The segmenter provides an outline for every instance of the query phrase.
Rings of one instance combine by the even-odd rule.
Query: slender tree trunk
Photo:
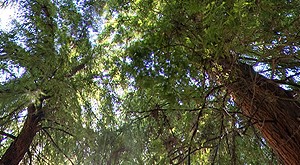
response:
[[[40,115],[37,112],[37,110],[33,104],[30,104],[27,108],[28,115],[25,122],[23,127],[20,133],[15,140],[14,140],[1,158],[0,161],[0,165],[18,165],[19,163],[23,158],[26,152],[29,151],[29,148],[35,136],[39,129],[39,123],[41,119]]]
[[[286,165],[300,165],[300,121],[298,120],[300,116],[300,105],[298,101],[294,99],[292,94],[280,87],[273,81],[266,78],[256,73],[251,66],[244,64],[237,64],[230,67],[232,71],[236,81],[227,85],[227,88],[230,92],[235,102],[241,109],[244,115],[248,117],[255,126],[255,127],[259,129],[271,148],[272,148]],[[226,65],[225,68],[230,69]]]

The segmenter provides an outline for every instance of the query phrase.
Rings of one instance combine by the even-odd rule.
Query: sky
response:
[[[6,29],[6,31],[9,27],[9,24],[10,20],[16,16],[15,11],[16,10],[12,7],[8,7],[4,9],[2,8],[0,8],[0,28],[2,29]]]
[[[0,8],[0,29],[9,30],[10,26],[9,23],[15,16],[16,18],[16,11],[13,7],[9,7],[4,9],[2,8]],[[14,65],[10,65],[9,69],[14,73],[18,74],[17,75],[17,76],[21,76],[21,74],[25,71],[22,68],[18,67],[14,67]],[[9,79],[10,75],[5,72],[1,69],[0,72],[0,83],[7,81]],[[0,61],[0,63],[6,63],[7,65],[7,62]]]

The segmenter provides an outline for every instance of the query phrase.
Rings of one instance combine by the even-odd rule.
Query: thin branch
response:
[[[274,81],[276,83],[288,85],[293,86],[299,88],[300,88],[300,85],[295,83],[289,82],[284,81],[286,80],[271,80]]]
[[[2,135],[8,137],[12,139],[16,139],[17,137],[11,134],[7,133],[3,131],[0,131],[0,135]]]
[[[26,103],[25,102],[21,104],[12,111],[7,115],[0,118],[0,120],[2,120],[8,117],[12,116],[19,111],[24,109],[26,104],[28,103]],[[3,126],[5,123],[2,123]]]
[[[285,81],[296,76],[300,75],[300,72],[299,72],[297,73],[296,73],[287,77],[281,81]]]
[[[195,136],[199,126],[199,121],[203,114],[203,110],[205,107],[205,101],[204,103],[201,110],[199,112],[197,116],[197,120],[193,127],[195,128],[193,132],[191,137],[190,142],[191,143],[194,137]],[[190,160],[191,150],[191,146],[189,146],[188,153],[188,165],[190,165]]]
[[[32,165],[32,152],[31,154],[30,149],[28,149],[27,154],[29,158],[29,165]]]
[[[52,162],[44,155],[45,154],[39,153],[36,155],[37,160],[41,163],[39,164],[45,164],[46,163],[48,165],[52,164],[48,162]]]
[[[51,129],[58,130],[73,137],[76,137],[74,135],[69,132],[65,130],[60,128],[50,127],[42,127],[42,129]]]
[[[225,135],[225,137],[229,134],[227,133],[223,134],[224,126],[224,115],[220,116],[222,117],[220,129],[220,135],[214,138],[214,139],[218,139],[218,144],[214,147],[216,147],[215,150],[215,154],[214,152],[212,163],[214,163],[218,154],[219,148],[221,144],[222,139]]]
[[[156,111],[169,111],[167,110],[176,111],[188,111],[190,112],[202,110],[199,108],[195,108],[191,109],[187,108],[155,108],[153,109],[142,111],[128,111],[128,113],[137,113],[141,114],[142,113],[146,113]]]
[[[74,165],[73,161],[68,157],[58,145],[51,136],[46,129],[42,129],[49,138],[50,140],[57,149],[67,158],[72,165]]]
[[[190,154],[196,153],[195,152],[205,148],[214,148],[214,146],[203,146],[201,147],[195,148],[195,149],[190,151]],[[175,164],[177,165],[182,164],[182,163],[186,158],[187,160],[188,155],[185,155],[182,159],[182,160]],[[191,164],[186,164],[189,165]]]

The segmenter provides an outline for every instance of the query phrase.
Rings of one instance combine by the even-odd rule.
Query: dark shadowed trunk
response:
[[[300,116],[300,105],[290,92],[285,90],[272,81],[256,73],[251,66],[244,64],[237,64],[230,67],[234,69],[234,76],[235,82],[231,83],[227,87],[237,105],[241,108],[244,115],[248,117],[255,126],[255,127],[259,129],[271,148],[273,149],[285,164],[292,165],[300,165],[300,121],[298,120]],[[230,69],[226,65],[225,68]]]
[[[40,115],[37,111],[37,110],[33,104],[30,104],[27,108],[28,115],[25,122],[23,127],[20,133],[17,137],[12,143],[0,160],[0,165],[18,165],[19,163],[23,158],[26,152],[29,151],[29,148],[35,136],[39,129],[39,123],[41,119]]]

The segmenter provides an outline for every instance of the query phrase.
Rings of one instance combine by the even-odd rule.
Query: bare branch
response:
[[[48,127],[44,127],[41,129],[51,129],[58,130],[73,137],[75,136],[69,132],[65,130],[60,128]]]
[[[13,135],[5,132],[4,131],[0,131],[0,135],[2,135],[8,137],[12,139],[16,139],[16,136]]]

